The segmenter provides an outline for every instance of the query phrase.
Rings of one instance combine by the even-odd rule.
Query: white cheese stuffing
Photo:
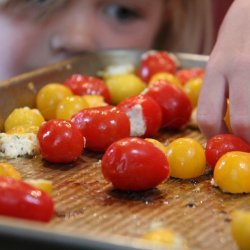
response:
[[[142,106],[140,104],[136,104],[128,111],[125,113],[128,115],[130,122],[130,136],[135,136],[133,137],[145,135],[144,134],[146,133],[146,124],[144,119]]]
[[[32,133],[18,134],[12,134],[0,133],[0,157],[13,158],[15,158],[25,156],[33,156],[39,153],[39,147],[37,138],[36,134]]]

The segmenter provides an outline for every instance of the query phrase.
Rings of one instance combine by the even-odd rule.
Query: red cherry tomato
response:
[[[81,111],[72,117],[71,121],[73,122],[86,138],[86,148],[95,151],[100,152],[104,152],[110,144],[122,138],[130,136],[130,124],[129,120],[127,116],[124,112],[120,110],[115,107],[109,106],[103,107],[89,108]]]
[[[0,177],[0,215],[4,215],[14,217],[39,221],[48,222],[52,218],[54,211],[54,207],[53,202],[51,198],[47,193],[28,184],[20,180],[15,179],[6,177]]]
[[[110,103],[111,97],[108,89],[104,82],[100,79],[96,77],[82,75],[80,74],[75,74],[71,76],[64,82],[64,85],[70,88],[75,95],[102,95],[107,103]]]
[[[174,85],[169,83],[165,80],[159,80],[150,85],[146,92],[145,90],[144,95],[152,97],[160,106],[162,111],[162,127],[173,129],[181,128],[183,126],[189,121],[192,111],[192,104],[190,100],[184,91],[180,88]]]
[[[127,99],[120,103],[117,107],[125,112],[129,116],[131,129],[131,136],[142,136],[146,137],[153,136],[159,129],[161,125],[162,120],[162,116],[161,109],[158,103],[152,98],[148,96],[139,95],[137,96],[131,97]]]
[[[149,51],[142,55],[138,72],[139,75],[143,81],[148,83],[153,75],[160,72],[166,72],[174,74],[176,73],[176,64],[175,62],[170,56],[167,52],[161,51]]]
[[[82,134],[77,128],[74,124],[68,121],[60,120],[50,120],[42,125],[39,130],[38,135],[38,139],[42,156],[48,161],[58,163],[68,163],[74,161],[82,154],[84,146],[85,140]]]
[[[102,172],[105,178],[112,183],[115,188],[123,190],[144,190],[156,187],[159,184],[165,180],[169,177],[169,166],[167,158],[165,154],[156,146],[152,143],[143,139],[137,138],[127,138],[114,142],[107,150],[102,159]]]
[[[182,69],[177,72],[176,75],[179,80],[182,84],[183,85],[184,85],[190,80],[198,77],[201,78],[204,76],[204,69],[200,68],[193,68],[189,69]]]
[[[250,145],[245,141],[239,137],[236,136],[231,134],[221,134],[213,137],[208,140],[206,146],[205,152],[206,156],[206,160],[209,166],[213,169],[214,169],[217,162],[221,156],[228,152],[234,151],[249,152],[250,152]]]

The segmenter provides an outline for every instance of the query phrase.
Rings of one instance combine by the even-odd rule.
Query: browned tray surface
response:
[[[0,224],[0,237],[8,237],[32,239],[32,243],[39,247],[39,242],[67,243],[70,248],[76,247],[83,249],[127,249],[144,248],[153,249],[154,246],[144,245],[138,241],[143,234],[154,228],[162,227],[172,229],[183,237],[188,243],[189,249],[237,249],[230,232],[230,213],[237,208],[250,208],[250,195],[235,195],[225,194],[210,185],[211,173],[208,168],[206,174],[194,180],[183,181],[172,178],[159,186],[155,189],[143,192],[123,192],[114,190],[110,184],[102,177],[100,163],[101,155],[94,154],[87,152],[76,163],[69,165],[55,165],[44,161],[39,157],[32,159],[21,159],[9,160],[9,162],[16,166],[25,178],[45,178],[53,181],[53,196],[56,206],[56,212],[53,220],[47,224],[36,224],[10,219],[1,219]],[[6,93],[13,95],[15,88],[20,90],[20,86],[26,86],[24,98],[8,101],[10,105],[1,111],[1,119],[5,118],[7,112],[15,106],[33,105],[35,92],[43,85],[53,80],[60,81],[73,72],[85,72],[93,74],[104,66],[113,63],[114,58],[117,63],[126,61],[124,55],[134,64],[141,52],[129,51],[120,51],[86,55],[80,58],[28,74],[7,82],[3,83],[0,94]],[[157,138],[166,144],[173,139],[184,136],[194,138],[205,144],[204,139],[200,132],[191,128],[182,131],[174,132],[162,131],[158,134]],[[203,66],[206,59],[183,55],[182,59],[184,64]],[[26,83],[32,82],[33,88]]]

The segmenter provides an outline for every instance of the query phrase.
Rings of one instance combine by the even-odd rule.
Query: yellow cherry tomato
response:
[[[198,100],[200,92],[202,86],[203,80],[202,78],[195,78],[190,80],[183,86],[184,91],[190,99],[192,103],[193,108],[195,108],[197,105]]]
[[[39,91],[37,95],[36,100],[37,107],[43,115],[46,120],[52,119],[56,118],[56,109],[59,102],[63,99],[68,96],[72,96],[73,95],[71,90],[67,87],[61,84],[57,83],[51,83],[46,85]]]
[[[8,134],[17,134],[32,133],[37,134],[40,127],[39,126],[29,125],[19,125],[21,126],[16,126],[7,131]]]
[[[105,106],[108,104],[104,101],[104,97],[100,95],[85,95],[81,97],[87,102],[89,107],[96,107]]]
[[[232,221],[231,222],[231,227],[232,235],[238,246],[240,250],[249,250],[250,248],[250,213],[249,211],[237,210],[233,212],[231,216]]]
[[[70,120],[73,115],[77,113],[81,110],[89,107],[88,103],[87,102],[83,97],[79,96],[68,96],[64,98],[58,103],[56,110],[56,118],[60,119],[69,120]]]
[[[165,146],[159,141],[155,139],[151,138],[146,138],[144,139],[152,143],[157,147],[164,152],[165,155],[167,151]]]
[[[227,108],[226,113],[224,119],[225,122],[229,132],[232,133],[232,130],[230,120],[230,113],[229,100],[227,100]]]
[[[178,78],[174,75],[170,73],[163,72],[159,72],[159,73],[154,74],[151,78],[149,82],[149,84],[150,84],[158,80],[165,80],[169,82],[170,83],[174,84],[179,87],[182,88],[182,85]]]
[[[142,239],[149,241],[153,243],[159,243],[167,246],[176,249],[186,249],[186,242],[177,234],[171,230],[162,228],[159,228],[146,233],[142,236]]]
[[[133,74],[122,74],[118,75],[113,75],[106,79],[106,84],[110,92],[111,97],[111,101],[113,104],[117,104],[129,97],[137,95],[141,93],[146,87],[146,85],[140,78]]]
[[[221,190],[225,192],[234,193],[246,193],[250,192],[250,153],[236,151],[232,151],[225,154],[219,159],[215,166],[214,173],[214,178],[215,184],[219,186]]]
[[[183,179],[195,178],[203,174],[205,170],[206,162],[205,153],[200,143],[193,139],[189,138],[179,138],[170,143],[166,148],[167,152],[167,157],[169,161],[170,167],[170,176]]]
[[[52,192],[52,181],[51,181],[44,179],[26,179],[25,182],[29,184],[46,192],[49,194],[53,193]]]
[[[10,177],[16,179],[21,179],[21,174],[17,171],[15,167],[10,164],[6,163],[2,163],[1,161],[0,166],[0,176],[5,177]]]
[[[32,126],[40,126],[44,121],[44,119],[41,113],[36,109],[30,109],[29,107],[25,107],[23,108],[18,108],[13,111],[6,119],[4,124],[5,132],[7,132],[13,128],[19,126],[27,126],[25,125]]]

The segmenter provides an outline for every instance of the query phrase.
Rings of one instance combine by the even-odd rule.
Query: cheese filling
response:
[[[130,122],[130,136],[136,137],[143,136],[146,132],[146,124],[144,119],[142,106],[139,104],[137,104],[131,108],[128,112],[126,112],[129,118]]]
[[[32,133],[18,134],[12,134],[0,133],[0,157],[12,158],[16,158],[22,156],[32,156],[38,154],[39,150],[39,147],[37,138],[36,134]]]

